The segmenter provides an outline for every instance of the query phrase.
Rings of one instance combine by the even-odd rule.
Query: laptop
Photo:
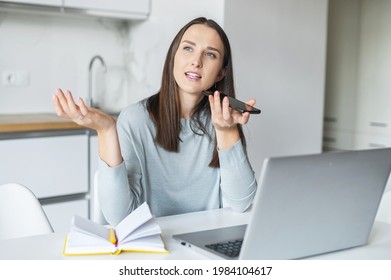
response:
[[[391,148],[365,150],[331,152],[319,154],[271,158],[265,159],[261,172],[257,192],[253,202],[249,224],[175,235],[172,237],[183,245],[202,252],[212,257],[227,259],[297,259],[334,251],[350,248],[367,244],[374,221],[391,169]],[[236,246],[241,247],[240,252],[235,254],[227,255],[228,247],[233,251]],[[226,245],[226,249],[221,248]]]

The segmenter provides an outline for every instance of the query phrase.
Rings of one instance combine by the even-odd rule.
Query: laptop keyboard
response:
[[[243,240],[231,240],[233,241],[222,242],[206,245],[204,246],[206,247],[220,253],[225,255],[231,258],[235,258],[239,256],[239,255]]]

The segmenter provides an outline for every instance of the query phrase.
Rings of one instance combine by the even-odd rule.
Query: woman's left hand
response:
[[[242,124],[242,125],[247,123],[250,117],[250,113],[247,112],[243,113],[229,107],[229,101],[228,97],[224,97],[221,103],[220,93],[217,90],[214,94],[209,96],[209,101],[211,112],[212,122],[216,130],[230,130],[236,127],[237,124]],[[257,102],[254,100],[250,100],[245,103],[252,106]]]
[[[249,121],[250,113],[247,112],[243,113],[229,107],[229,101],[228,97],[224,97],[222,103],[220,98],[220,94],[217,90],[212,97],[212,95],[209,96],[209,101],[210,105],[212,122],[214,126],[216,133],[217,147],[221,150],[229,149],[236,143],[240,140],[239,130],[237,124],[245,124]],[[251,100],[246,103],[252,106],[255,104],[255,100]]]

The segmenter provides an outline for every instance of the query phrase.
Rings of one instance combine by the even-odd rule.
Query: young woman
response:
[[[245,140],[241,125],[249,121],[249,113],[241,113],[230,108],[228,97],[220,101],[219,90],[235,98],[231,52],[228,38],[220,26],[212,20],[197,18],[185,25],[175,37],[168,51],[163,71],[161,87],[158,93],[146,99],[125,108],[116,121],[110,116],[95,108],[87,107],[81,98],[75,103],[70,92],[58,89],[53,99],[57,115],[71,119],[79,124],[97,131],[99,147],[99,200],[104,214],[108,222],[115,225],[143,202],[147,201],[154,216],[163,216],[217,208],[229,205],[234,211],[245,211],[252,201],[257,185],[254,174],[247,157],[245,147]],[[203,94],[203,90],[214,90],[214,95],[208,97]],[[252,100],[247,103],[253,106],[256,101]]]

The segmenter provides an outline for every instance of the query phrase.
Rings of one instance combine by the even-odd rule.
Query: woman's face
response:
[[[173,71],[174,77],[179,88],[179,92],[183,95],[183,93],[200,95],[202,91],[208,89],[224,77],[225,71],[222,67],[224,54],[224,47],[217,31],[203,24],[194,24],[187,29],[182,38],[174,58],[174,64]]]

